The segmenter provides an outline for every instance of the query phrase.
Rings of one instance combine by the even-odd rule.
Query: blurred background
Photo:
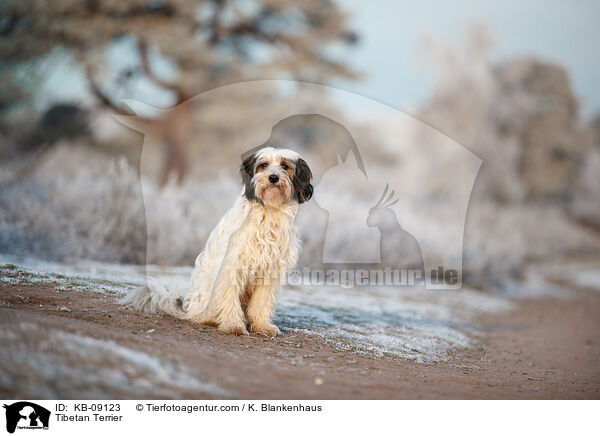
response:
[[[411,183],[419,188],[409,204],[429,217],[422,225],[434,234],[448,222],[430,206],[452,200],[435,175],[417,181],[403,165],[390,138],[409,137],[406,126],[384,112],[351,103],[354,93],[400,110],[466,148],[483,160],[470,201],[464,235],[464,281],[474,286],[522,279],[528,265],[600,256],[600,87],[600,55],[597,49],[599,5],[595,2],[462,2],[458,5],[439,1],[370,3],[353,0],[328,1],[248,0],[85,0],[3,0],[0,7],[0,254],[29,256],[67,263],[83,259],[114,263],[170,265],[192,265],[210,231],[240,189],[237,169],[241,151],[227,145],[251,137],[262,111],[258,101],[270,107],[299,105],[303,114],[324,107],[369,140],[359,146],[369,157],[369,176],[374,175],[380,193],[388,182],[399,192]],[[360,166],[347,130],[317,116],[286,119],[273,134],[278,143],[291,144],[309,158],[319,182],[327,167],[317,168],[322,162],[352,162],[352,170]],[[261,87],[194,97],[224,85],[259,79],[297,80],[327,85],[349,93],[299,93],[292,82],[286,89]],[[305,212],[300,221],[306,263],[323,251],[323,242],[310,231],[317,212]],[[351,208],[374,206],[379,196],[329,183],[329,198],[351,198]],[[461,174],[461,167],[446,156],[426,153],[437,166]],[[354,239],[333,248],[347,254],[362,248]],[[377,178],[377,173],[403,167],[392,177]],[[116,120],[113,115],[130,116],[129,128]],[[210,203],[192,201],[210,190]],[[402,266],[403,253],[389,263]],[[427,135],[413,143],[416,153]]]

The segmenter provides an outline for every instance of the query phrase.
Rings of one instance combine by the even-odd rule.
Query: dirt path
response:
[[[518,311],[479,320],[486,334],[478,350],[457,350],[454,362],[425,364],[388,357],[373,357],[335,350],[317,339],[296,333],[284,335],[273,340],[255,336],[235,337],[222,334],[209,327],[200,327],[170,318],[140,314],[116,305],[114,296],[82,292],[57,291],[51,285],[19,286],[0,284],[0,328],[4,333],[0,342],[0,396],[10,398],[22,397],[87,398],[209,398],[336,399],[481,398],[494,399],[523,398],[600,399],[600,293],[580,290],[570,300],[550,299],[522,300]],[[142,353],[142,358],[126,350]]]

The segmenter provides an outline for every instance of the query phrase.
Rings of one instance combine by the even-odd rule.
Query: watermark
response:
[[[299,153],[312,170],[314,191],[311,199],[301,204],[297,223],[302,247],[296,269],[288,274],[289,285],[301,277],[299,286],[328,285],[346,287],[369,285],[400,286],[422,285],[428,289],[459,289],[462,285],[464,227],[471,194],[482,160],[459,143],[414,117],[377,101],[336,88],[312,83],[281,80],[259,80],[232,84],[205,92],[170,110],[150,119],[148,106],[130,100],[125,102],[139,117],[116,117],[128,126],[145,134],[140,173],[150,178],[158,166],[153,158],[158,144],[176,151],[168,160],[174,168],[167,168],[162,180],[168,180],[168,172],[202,174],[203,184],[190,200],[189,209],[202,209],[201,218],[193,223],[194,235],[202,235],[195,243],[199,252],[217,222],[225,215],[240,194],[239,166],[242,160],[265,147],[290,149]],[[169,262],[163,239],[147,239],[147,262],[157,264]],[[163,208],[146,208],[148,229],[161,228]],[[203,129],[196,132],[190,127],[198,124],[195,120],[202,120]],[[217,132],[232,132],[224,142]],[[156,194],[143,187],[144,197]],[[220,241],[224,246],[233,230]],[[189,151],[183,143],[195,144]],[[214,259],[228,258],[223,252]],[[218,271],[219,265],[210,267]]]
[[[300,269],[296,268],[289,270],[287,274],[281,277],[278,271],[270,270],[230,269],[228,273],[230,282],[235,282],[242,278],[245,283],[249,283],[255,286],[269,286],[278,281],[280,285],[303,286],[330,286],[348,289],[358,286],[403,286],[412,287],[425,285],[427,280],[423,269],[403,269],[387,267],[380,269],[376,268],[372,269],[314,269],[305,267]],[[455,270],[445,270],[443,266],[440,266],[429,272],[429,282],[439,285],[455,286],[460,281],[459,272]]]

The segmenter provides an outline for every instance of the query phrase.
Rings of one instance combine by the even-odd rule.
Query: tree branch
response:
[[[185,91],[179,86],[173,83],[165,81],[156,75],[151,69],[148,56],[148,48],[146,42],[142,40],[139,40],[137,45],[141,69],[148,79],[156,85],[162,88],[175,92],[176,96],[176,105],[180,104],[189,99],[189,97]]]
[[[133,115],[131,112],[127,111],[113,103],[111,99],[108,97],[104,91],[102,91],[95,81],[93,76],[92,67],[88,64],[85,69],[86,77],[88,84],[91,91],[97,99],[102,105],[119,114],[124,115]]]

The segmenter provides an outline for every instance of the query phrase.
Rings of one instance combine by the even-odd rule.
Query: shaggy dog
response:
[[[271,336],[277,335],[281,331],[270,321],[274,311],[277,290],[288,269],[296,264],[299,252],[299,244],[295,222],[299,205],[312,197],[311,172],[306,162],[294,151],[267,147],[259,150],[243,160],[240,171],[244,185],[242,193],[233,206],[224,216],[209,236],[204,251],[196,258],[190,289],[180,295],[167,291],[150,277],[148,287],[135,290],[120,302],[135,309],[157,313],[166,313],[178,318],[216,326],[223,332],[239,335],[250,332]]]

